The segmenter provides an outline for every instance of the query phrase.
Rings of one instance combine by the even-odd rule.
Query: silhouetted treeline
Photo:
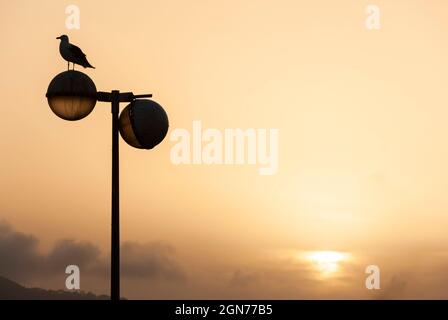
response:
[[[0,276],[0,300],[106,300],[110,299],[109,296],[103,295],[98,296],[90,292],[70,292],[62,290],[47,290],[39,288],[28,288],[24,287],[13,281],[6,278]]]

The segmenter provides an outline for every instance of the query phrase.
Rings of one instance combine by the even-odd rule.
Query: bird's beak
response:
[[[61,36],[60,36],[55,39],[61,39]]]

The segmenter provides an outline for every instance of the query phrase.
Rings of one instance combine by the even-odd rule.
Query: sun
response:
[[[348,254],[346,253],[335,251],[313,251],[305,254],[305,258],[308,262],[312,263],[316,270],[323,276],[330,276],[338,272],[341,262],[342,262],[348,259]]]

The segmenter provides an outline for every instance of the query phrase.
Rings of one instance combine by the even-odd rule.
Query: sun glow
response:
[[[323,276],[330,276],[336,273],[340,268],[340,264],[348,259],[349,255],[346,253],[335,251],[314,251],[305,254],[305,260],[313,264],[314,268]]]

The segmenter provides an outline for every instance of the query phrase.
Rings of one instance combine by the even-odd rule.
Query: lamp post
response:
[[[109,92],[97,92],[94,82],[85,74],[78,71],[70,70],[58,74],[51,82],[48,88],[46,96],[51,110],[60,118],[71,121],[79,120],[90,114],[98,101],[111,103],[112,123],[112,177],[111,210],[111,300],[116,301],[120,299],[120,243],[119,218],[119,132],[124,140],[133,147],[141,149],[151,149],[161,142],[167,134],[168,128],[168,118],[163,108],[153,100],[141,99],[151,97],[152,94],[135,95],[131,92],[122,93],[116,89]],[[119,102],[128,102],[129,104],[119,116]]]

